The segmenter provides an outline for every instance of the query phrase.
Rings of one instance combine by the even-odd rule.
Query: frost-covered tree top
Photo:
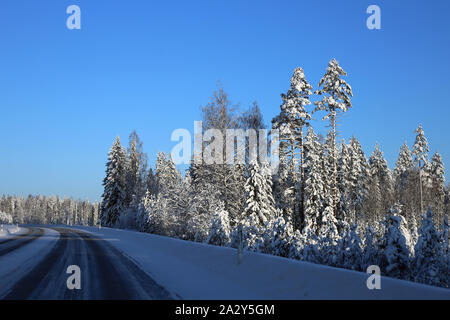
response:
[[[369,159],[369,163],[371,171],[372,174],[376,174],[381,178],[386,177],[384,176],[390,175],[390,170],[387,163],[386,159],[383,157],[383,153],[380,149],[379,144],[377,143],[372,154],[371,155]]]
[[[421,124],[419,124],[418,128],[413,132],[417,134],[416,135],[415,142],[412,149],[412,153],[414,157],[414,164],[420,166],[426,165],[427,162],[428,164],[428,155],[429,149],[428,142],[426,138]]]
[[[399,154],[394,171],[394,175],[397,177],[404,173],[406,171],[410,170],[413,166],[412,154],[406,142],[401,146],[399,153]]]
[[[296,134],[294,132],[307,123],[311,118],[310,113],[306,110],[305,106],[311,104],[309,97],[312,93],[312,86],[307,81],[302,68],[299,67],[294,70],[293,76],[291,78],[291,84],[290,88],[286,94],[281,94],[283,102],[281,106],[281,111],[279,115],[272,120],[273,127],[280,129],[282,135]]]
[[[329,63],[325,74],[319,83],[319,87],[323,86],[322,89],[317,90],[315,94],[324,95],[322,100],[315,102],[316,106],[315,111],[323,110],[329,112],[335,112],[339,110],[344,112],[353,106],[352,105],[350,99],[353,95],[351,86],[340,76],[346,76],[347,74],[339,64],[336,59],[333,58]],[[331,114],[327,114],[323,119],[327,119]]]
[[[431,169],[432,174],[434,178],[435,179],[442,184],[446,183],[445,182],[445,175],[444,166],[441,155],[438,151],[436,151],[432,158]]]

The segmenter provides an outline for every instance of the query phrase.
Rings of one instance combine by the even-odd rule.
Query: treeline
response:
[[[336,142],[336,123],[342,113],[351,108],[352,88],[341,78],[347,74],[333,58],[314,93],[301,68],[294,69],[289,90],[282,97],[280,112],[272,121],[272,127],[280,130],[280,160],[277,172],[270,171],[267,163],[256,161],[249,163],[247,151],[245,164],[198,164],[193,161],[184,176],[177,170],[171,158],[163,152],[158,152],[155,170],[147,168],[147,159],[138,136],[133,131],[127,150],[123,147],[118,136],[109,152],[100,217],[102,225],[125,228],[190,240],[272,254],[323,264],[363,271],[370,265],[379,265],[383,275],[446,287],[450,284],[448,232],[449,190],[445,185],[443,160],[437,151],[429,160],[429,146],[422,127],[417,127],[415,141],[411,150],[405,143],[401,148],[395,169],[391,171],[378,144],[367,159],[357,138],[353,137],[348,141]],[[246,111],[242,112],[232,104],[220,85],[208,103],[202,109],[203,130],[218,129],[223,133],[230,128],[253,129],[264,128],[264,121],[256,103]],[[330,131],[325,138],[312,129],[312,113],[325,112],[323,119],[330,122]],[[316,108],[308,110],[308,106],[313,104]]]
[[[72,198],[61,198],[58,196],[43,196],[39,195],[35,196],[30,195],[26,198],[8,195],[3,195],[0,200],[0,223],[9,224],[13,223],[22,224],[55,224],[78,225],[98,225],[99,207],[97,202],[91,203],[87,200],[75,200]]]

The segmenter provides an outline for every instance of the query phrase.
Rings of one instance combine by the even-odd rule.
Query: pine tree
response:
[[[393,184],[391,172],[385,159],[377,143],[372,154],[369,159],[369,163],[371,179],[370,183],[375,184],[378,182],[381,196],[381,203],[377,204],[375,208],[380,207],[384,213],[393,205]],[[378,219],[379,222],[382,219]]]
[[[212,217],[211,224],[207,240],[206,241],[207,243],[222,246],[228,246],[231,240],[230,236],[231,230],[228,214],[225,210],[224,205],[221,201],[219,205],[214,211]]]
[[[350,163],[349,164],[350,169],[348,177],[348,192],[347,199],[350,215],[355,221],[355,223],[363,223],[364,219],[363,215],[364,213],[364,203],[368,196],[368,192],[369,168],[366,157],[358,140],[354,137],[352,137],[349,144]]]
[[[415,142],[412,149],[412,153],[414,158],[414,165],[418,172],[419,198],[420,200],[418,209],[420,209],[420,213],[424,213],[424,187],[423,180],[427,178],[424,176],[425,170],[423,170],[429,166],[428,154],[429,150],[428,142],[426,138],[421,124],[419,124],[418,128],[414,131],[416,134]]]
[[[285,187],[292,189],[293,199],[298,199],[291,208],[288,208],[288,214],[292,214],[294,224],[299,228],[303,222],[303,206],[302,191],[304,153],[303,146],[303,128],[310,125],[311,116],[305,107],[311,103],[309,98],[312,93],[312,87],[306,80],[303,69],[299,67],[294,70],[291,80],[291,85],[287,93],[281,95],[283,102],[281,109],[280,114],[272,120],[273,128],[280,130],[280,160],[287,161],[285,165],[288,170],[288,176],[292,177],[290,183]]]
[[[431,170],[430,174],[431,184],[430,193],[431,199],[431,208],[435,215],[435,221],[436,225],[442,225],[444,217],[445,193],[445,182],[444,167],[441,155],[436,151],[432,158],[431,167],[430,165]]]
[[[336,217],[337,212],[338,202],[337,177],[337,159],[336,136],[336,119],[339,114],[345,112],[352,107],[350,99],[353,95],[350,85],[340,77],[348,74],[341,68],[336,60],[332,59],[329,63],[326,73],[320,81],[318,86],[323,88],[316,91],[316,94],[323,96],[322,100],[315,102],[316,106],[315,111],[323,110],[327,112],[327,115],[322,120],[329,120],[331,128],[331,140],[332,146],[330,155],[332,162],[332,183],[333,205],[333,210]]]
[[[415,188],[414,180],[414,176],[412,156],[411,152],[408,146],[405,142],[401,147],[393,174],[395,194],[396,201],[403,205],[403,213],[409,222],[414,217],[415,220],[415,208],[413,205],[414,200],[412,197],[414,193],[411,192],[412,188]]]
[[[262,163],[261,167],[255,159],[250,166],[249,176],[245,185],[245,190],[247,194],[246,206],[244,207],[243,217],[254,216],[258,222],[258,225],[262,226],[275,215],[276,210],[272,192],[272,179],[269,168],[267,163]]]
[[[344,236],[339,240],[338,245],[338,266],[348,269],[362,271],[363,253],[362,242],[359,236],[356,231],[358,225],[352,225],[347,231],[346,229]]]
[[[380,251],[378,247],[378,242],[377,235],[374,229],[370,226],[366,228],[364,235],[364,245],[363,256],[362,260],[361,265],[362,270],[365,271],[371,265],[380,265],[381,257]]]
[[[319,261],[323,264],[326,264],[332,266],[336,266],[338,258],[337,255],[338,251],[337,245],[339,240],[338,223],[334,215],[331,202],[325,209],[322,215],[322,219],[320,233],[319,244],[321,260]]]
[[[381,252],[380,267],[389,276],[401,279],[409,279],[410,273],[410,252],[408,249],[405,237],[401,230],[401,226],[405,219],[399,215],[395,210],[389,210],[388,214],[387,214],[383,223],[384,227],[384,234],[378,246]]]
[[[432,285],[440,285],[440,274],[443,270],[443,255],[442,244],[439,232],[437,230],[433,222],[431,209],[428,209],[427,213],[422,216],[422,224],[419,230],[419,237],[415,249],[415,257],[413,262],[414,268],[414,281]]]
[[[304,199],[305,219],[303,233],[306,234],[312,233],[317,235],[321,225],[321,213],[323,210],[323,204],[325,196],[325,187],[326,181],[323,180],[324,176],[324,168],[321,158],[323,158],[322,147],[314,130],[310,127],[306,136],[305,143],[305,147],[304,178]]]
[[[288,220],[284,219],[281,215],[271,220],[266,224],[265,240],[263,241],[268,244],[265,246],[268,247],[267,253],[279,256],[285,257],[289,257],[292,244],[294,240],[294,229],[292,223]]]
[[[100,218],[103,226],[114,226],[118,221],[120,215],[125,209],[125,187],[126,153],[124,148],[121,146],[119,137],[117,137],[109,152],[109,159],[107,163],[106,176],[103,181],[104,191],[102,198]]]
[[[350,195],[349,194],[352,186],[351,182],[349,178],[351,169],[349,146],[346,145],[344,138],[340,146],[340,151],[338,161],[338,187],[340,198],[338,205],[337,216],[338,221],[342,224],[343,223],[349,225],[355,223],[355,217],[348,206],[350,201],[349,199]]]

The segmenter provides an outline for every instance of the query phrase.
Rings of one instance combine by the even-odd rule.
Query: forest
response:
[[[370,155],[366,156],[358,139],[354,136],[347,141],[338,138],[336,127],[345,112],[351,112],[353,91],[344,78],[347,74],[336,60],[332,58],[316,90],[308,82],[302,68],[295,68],[287,91],[281,95],[282,101],[278,114],[271,120],[271,127],[280,131],[279,163],[276,171],[271,170],[267,162],[247,157],[244,164],[209,164],[192,162],[184,173],[178,170],[170,154],[161,151],[157,153],[156,165],[150,167],[141,139],[135,131],[130,134],[128,146],[124,147],[118,136],[113,143],[108,156],[101,203],[54,197],[30,196],[26,198],[4,195],[0,200],[0,222],[6,223],[81,224],[130,229],[176,238],[274,255],[342,268],[365,272],[370,265],[380,266],[382,275],[447,288],[450,283],[449,224],[449,186],[445,184],[444,166],[441,155],[437,151],[432,153],[423,129],[419,123],[414,132],[416,142],[410,147],[405,143],[401,146],[395,166],[390,168],[378,143]],[[204,131],[213,128],[223,131],[234,128],[256,130],[267,128],[257,102],[244,111],[232,102],[220,84],[208,102],[201,110]],[[325,136],[314,130],[314,121],[327,121],[329,130]]]

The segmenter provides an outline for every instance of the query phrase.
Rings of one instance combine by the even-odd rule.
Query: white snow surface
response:
[[[7,239],[15,235],[22,234],[26,232],[28,230],[25,228],[23,228],[16,225],[11,225],[7,224],[9,225],[0,225],[0,240],[5,239]]]
[[[246,252],[240,264],[237,263],[237,249],[221,247],[132,231],[107,228],[87,227],[73,227],[77,229],[89,232],[103,238],[131,259],[158,282],[179,299],[377,299],[450,299],[450,290],[386,277],[381,277],[381,290],[369,290],[366,284],[369,274],[293,260],[274,256],[250,252]]]

